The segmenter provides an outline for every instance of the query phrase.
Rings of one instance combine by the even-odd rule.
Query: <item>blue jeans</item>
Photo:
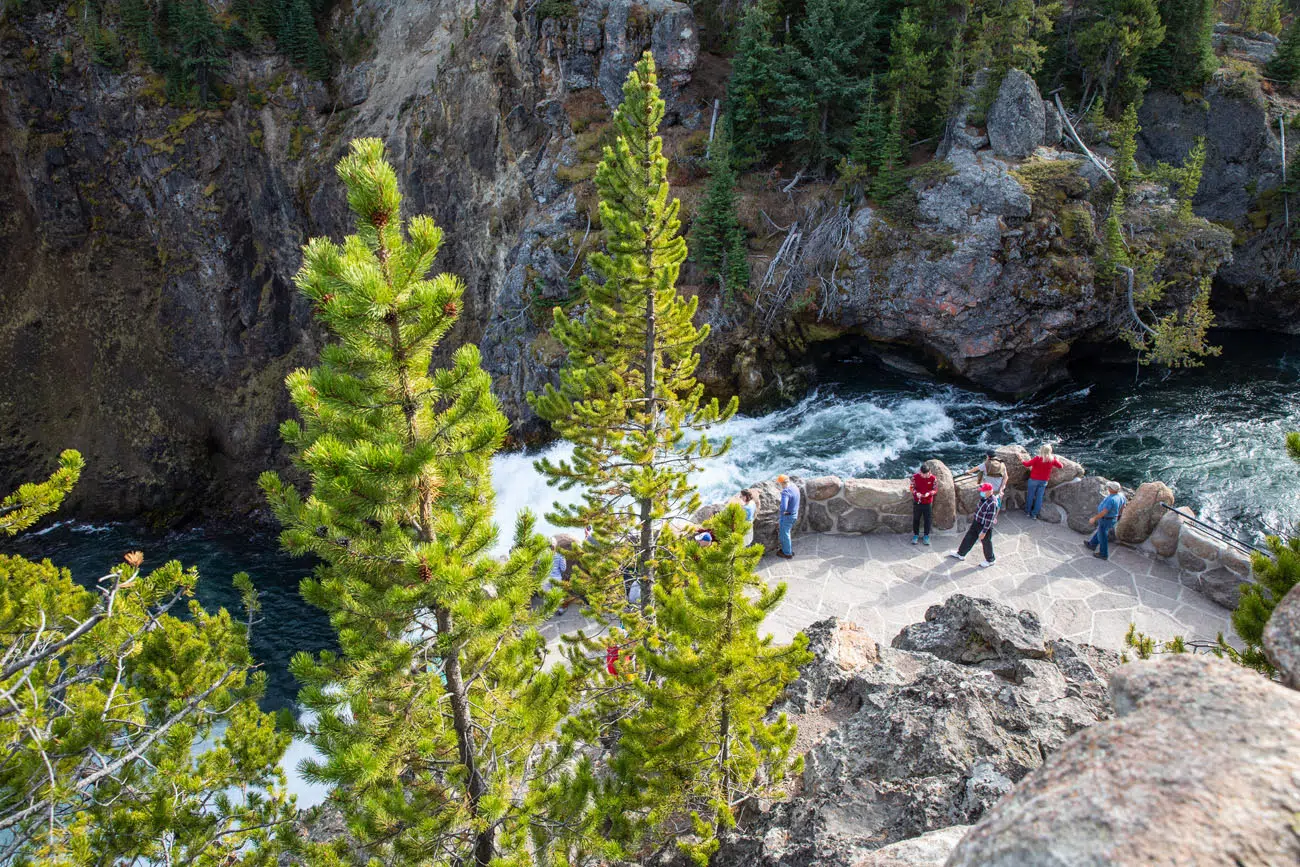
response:
[[[1038,517],[1042,507],[1045,491],[1047,484],[1047,480],[1031,480],[1027,483],[1026,514],[1034,518]]]
[[[1108,545],[1108,537],[1116,522],[1114,519],[1102,519],[1097,522],[1095,531],[1086,544],[1091,548],[1098,549],[1102,557],[1107,558],[1109,554]]]
[[[793,556],[792,545],[791,532],[797,519],[797,515],[783,515],[779,517],[778,533],[782,552],[788,556]]]

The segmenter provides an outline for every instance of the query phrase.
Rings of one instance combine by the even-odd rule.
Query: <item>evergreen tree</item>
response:
[[[1146,55],[1147,75],[1155,85],[1178,91],[1198,89],[1207,82],[1218,65],[1212,46],[1213,27],[1216,20],[1214,0],[1158,0],[1160,18],[1166,28],[1163,41]]]
[[[1268,76],[1281,82],[1286,86],[1294,88],[1300,81],[1300,14],[1293,19],[1291,24],[1286,30],[1275,56],[1266,69]]]
[[[542,395],[529,394],[530,403],[574,448],[572,459],[537,463],[554,486],[584,489],[581,503],[559,509],[550,519],[560,526],[591,527],[592,537],[577,556],[573,577],[592,607],[612,620],[624,614],[624,573],[637,575],[642,607],[649,603],[660,555],[659,536],[665,518],[693,514],[700,500],[687,475],[700,460],[717,453],[707,436],[691,436],[732,415],[736,400],[721,410],[716,399],[702,406],[702,388],[693,376],[699,359],[697,349],[709,330],[692,324],[699,298],[683,299],[675,285],[687,247],[679,235],[679,201],[669,198],[666,164],[658,131],[664,110],[652,57],[648,51],[629,74],[613,123],[618,139],[606,148],[596,176],[605,249],[588,257],[600,280],[584,279],[585,311],[572,317],[557,307],[552,333],[566,351],[558,388],[549,385]],[[636,617],[623,618],[635,635],[641,629]]]
[[[1138,123],[1138,107],[1136,103],[1130,103],[1126,108],[1116,131],[1115,148],[1116,152],[1114,170],[1116,184],[1122,190],[1128,190],[1133,179],[1137,176],[1138,168],[1136,163],[1137,135],[1141,129]]]
[[[352,838],[366,856],[385,862],[526,863],[545,856],[546,840],[530,836],[560,767],[571,764],[566,739],[557,733],[567,709],[569,674],[563,665],[543,670],[545,643],[535,627],[555,609],[552,597],[535,612],[529,605],[550,565],[550,550],[526,512],[517,522],[514,547],[503,562],[490,555],[495,537],[489,463],[508,430],[475,346],[460,346],[447,367],[430,374],[431,354],[460,314],[464,284],[448,273],[429,277],[443,233],[428,216],[404,220],[396,177],[377,139],[356,140],[338,167],[357,230],[341,246],[321,237],[308,243],[296,284],[313,303],[318,321],[336,339],[322,350],[320,365],[290,374],[287,387],[304,423],[285,422],[281,430],[312,487],[306,499],[272,473],[263,474],[262,485],[286,529],[281,539],[289,551],[316,555],[323,563],[301,587],[305,599],[330,613],[342,653],[295,656],[291,669],[304,685],[299,700],[317,715],[309,736],[323,758],[307,764],[312,778],[332,783]],[[581,783],[561,780],[573,801],[582,802]]]
[[[789,754],[797,732],[782,715],[772,722],[764,721],[770,707],[811,656],[801,632],[790,646],[778,646],[759,632],[765,617],[779,605],[785,593],[785,584],[770,589],[753,571],[762,555],[762,546],[745,547],[743,539],[749,524],[741,508],[733,504],[707,523],[716,541],[704,548],[692,539],[677,540],[673,589],[655,587],[656,608],[663,633],[661,645],[639,648],[637,657],[652,676],[637,682],[640,709],[624,722],[612,766],[625,794],[623,822],[641,821],[648,829],[660,828],[679,838],[679,846],[703,866],[718,846],[717,833],[734,825],[733,807],[747,796],[773,796],[791,770],[798,774],[803,760],[792,762]],[[625,812],[631,801],[639,807],[631,818]],[[690,818],[689,832],[682,819]]]
[[[748,266],[746,238],[736,214],[737,178],[731,160],[730,138],[724,123],[709,148],[709,179],[704,196],[692,225],[689,245],[694,261],[703,268],[708,278],[718,280],[727,298],[731,298],[748,287]]]
[[[138,44],[147,31],[152,21],[151,11],[144,0],[120,0],[119,9],[123,29]]]
[[[727,94],[727,113],[736,164],[746,166],[767,159],[784,143],[798,141],[807,133],[808,101],[794,72],[795,61],[793,49],[775,44],[772,31],[773,15],[769,3],[760,1],[748,9],[741,21]]]
[[[850,152],[850,160],[854,165],[871,172],[877,171],[880,167],[889,130],[889,120],[882,108],[880,99],[877,93],[876,78],[873,74],[868,80],[861,103],[861,107]]]
[[[934,94],[933,63],[936,51],[923,49],[926,41],[922,25],[910,7],[901,13],[891,36],[889,86],[895,97],[895,108],[901,128],[909,128],[921,120],[925,106],[930,102]]]
[[[293,817],[279,764],[290,738],[256,708],[266,676],[252,673],[246,627],[223,610],[211,615],[192,600],[183,618],[169,612],[194,592],[198,574],[173,561],[150,573],[142,572],[143,553],[131,552],[89,591],[73,581],[67,569],[0,554],[0,693],[6,705],[0,716],[0,862],[19,864],[120,864],[140,863],[261,864],[276,859],[275,830]],[[60,456],[61,469],[46,483],[24,486],[0,502],[0,536],[11,536],[56,508],[81,473],[81,456],[71,450]],[[243,575],[236,577],[251,616],[257,609],[251,585]]]
[[[221,28],[213,18],[206,0],[184,0],[176,6],[179,16],[177,30],[180,46],[180,63],[188,81],[196,87],[198,104],[203,107],[209,104],[212,81],[226,65]]]
[[[871,189],[873,198],[878,202],[883,203],[895,197],[906,189],[906,179],[907,153],[902,135],[901,98],[896,93],[885,138],[881,143],[878,170]]]
[[[1102,252],[1097,270],[1098,276],[1104,279],[1113,279],[1121,268],[1129,265],[1129,257],[1122,226],[1123,200],[1124,192],[1118,189],[1111,206],[1111,212],[1103,227]]]
[[[1238,605],[1232,614],[1233,628],[1245,646],[1238,657],[1243,664],[1267,674],[1273,674],[1273,669],[1263,650],[1263,632],[1277,604],[1300,580],[1300,537],[1281,538],[1271,535],[1266,541],[1272,557],[1257,553],[1252,556],[1253,583],[1242,583]],[[1288,438],[1288,445],[1292,444],[1294,434]]]
[[[1166,32],[1155,0],[1100,0],[1089,8],[1089,21],[1078,28],[1077,46],[1084,96],[1089,99],[1096,92],[1104,106],[1113,110],[1118,105],[1139,101],[1148,81],[1138,72],[1146,55],[1162,43]]]
[[[799,73],[804,82],[807,99],[816,112],[806,144],[808,160],[814,162],[840,158],[848,152],[849,137],[857,112],[857,106],[870,72],[876,64],[877,24],[877,0],[807,0],[804,19],[797,25],[796,34],[800,58]]]
[[[1193,147],[1184,161],[1182,167],[1174,171],[1173,175],[1178,205],[1178,215],[1183,219],[1190,219],[1194,216],[1193,207],[1193,200],[1200,186],[1206,153],[1204,137],[1198,137]]]

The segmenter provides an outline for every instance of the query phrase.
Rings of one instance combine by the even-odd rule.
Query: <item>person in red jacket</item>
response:
[[[1023,465],[1031,470],[1028,482],[1025,511],[1027,516],[1037,520],[1042,507],[1046,487],[1054,469],[1063,467],[1062,462],[1054,456],[1052,446],[1044,443],[1041,447],[1037,456],[1027,461],[1022,461]]]
[[[917,472],[911,476],[909,487],[913,497],[913,546],[920,541],[926,545],[930,545],[930,536],[932,528],[932,515],[933,503],[937,490],[937,478],[934,473],[932,464],[926,460]],[[924,534],[921,535],[922,520],[924,524]]]

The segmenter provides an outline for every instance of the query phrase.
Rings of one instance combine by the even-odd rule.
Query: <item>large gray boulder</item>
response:
[[[973,215],[1022,219],[1029,217],[1032,210],[1032,200],[1004,163],[985,152],[977,153],[967,150],[958,150],[951,153],[947,161],[953,172],[940,181],[919,191],[917,195],[920,215],[941,230],[952,232],[970,231]]]
[[[1093,527],[1089,522],[1103,499],[1101,489],[1107,480],[1098,476],[1084,476],[1083,478],[1056,486],[1048,491],[1047,497],[1049,501],[1062,507],[1065,512],[1067,525],[1076,532],[1085,533],[1092,533]]]
[[[925,612],[925,622],[906,626],[891,644],[895,649],[929,653],[952,662],[971,664],[1002,658],[1025,658],[1040,659],[1046,656],[1046,643],[1038,616],[1027,610],[1018,613],[1006,606],[989,600],[958,594],[948,598],[942,605],[933,605]]]
[[[878,646],[860,629],[833,619],[819,622],[806,630],[815,657],[788,691],[789,698],[773,710],[786,712],[811,737],[827,732],[807,753],[802,789],[792,800],[775,805],[728,837],[712,862],[715,867],[846,867],[939,863],[914,854],[915,861],[901,860],[908,846],[890,847],[902,841],[915,841],[917,853],[931,842],[920,835],[974,822],[1009,788],[1075,732],[1109,715],[1104,679],[1119,662],[1115,654],[1065,642],[1052,642],[1049,656],[1040,643],[1021,653],[1019,641],[1002,642],[1003,655],[974,664],[955,663],[934,655]],[[1015,630],[1018,617],[1011,609],[986,602],[998,612],[980,607],[985,616]],[[968,602],[953,601],[953,607],[968,611]],[[949,615],[936,613],[934,620],[950,620]]]
[[[937,490],[932,509],[932,516],[934,525],[937,529],[946,530],[952,529],[956,525],[957,505],[956,492],[952,472],[943,462],[933,458],[931,462],[937,483]]]
[[[995,155],[1020,159],[1030,156],[1044,142],[1045,126],[1045,112],[1042,97],[1032,77],[1020,70],[1012,69],[1007,72],[999,87],[998,94],[988,112],[987,127],[989,140]]]
[[[1109,680],[1116,717],[1075,735],[986,814],[955,848],[947,867],[1108,867],[1112,865],[1292,865],[1300,862],[1300,836],[1295,822],[1300,802],[1300,695],[1241,667],[1210,656],[1172,655],[1119,668]]]
[[[926,833],[920,836],[889,845],[866,855],[855,863],[853,867],[942,867],[954,848],[970,828],[966,825],[955,825],[950,827]]]
[[[1136,545],[1146,541],[1151,535],[1168,510],[1164,506],[1173,507],[1174,497],[1172,490],[1164,483],[1156,481],[1141,484],[1124,509],[1115,529],[1116,536],[1119,540],[1128,544]]]
[[[1271,664],[1278,669],[1284,683],[1294,689],[1300,689],[1300,585],[1295,585],[1276,606],[1264,630],[1263,643],[1266,655]]]
[[[1188,507],[1180,507],[1172,511],[1166,510],[1154,529],[1148,540],[1158,555],[1165,557],[1173,557],[1177,552],[1184,516],[1196,517],[1194,511]]]

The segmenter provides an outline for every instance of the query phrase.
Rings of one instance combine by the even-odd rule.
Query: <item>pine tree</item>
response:
[[[1166,33],[1155,0],[1100,0],[1092,9],[1092,20],[1078,28],[1077,46],[1084,94],[1098,93],[1103,105],[1112,111],[1119,105],[1140,101],[1148,81],[1138,73],[1146,54],[1161,44]]]
[[[854,165],[872,172],[877,171],[880,167],[889,127],[889,122],[882,108],[876,85],[876,76],[872,75],[868,80],[861,103],[861,107],[850,152],[850,160]]]
[[[1158,0],[1160,18],[1166,28],[1163,41],[1146,55],[1146,73],[1155,85],[1178,91],[1198,89],[1207,82],[1217,66],[1212,44],[1213,27],[1216,21],[1214,0]]]
[[[1116,184],[1122,190],[1128,190],[1132,181],[1139,171],[1136,162],[1137,136],[1141,128],[1138,123],[1138,107],[1136,103],[1130,103],[1126,108],[1116,131],[1115,148],[1116,152],[1114,170]]]
[[[737,178],[731,159],[730,139],[725,122],[709,147],[709,179],[704,196],[691,228],[689,247],[693,258],[711,280],[718,280],[727,299],[733,298],[748,286],[748,265],[746,236],[738,221],[736,212]]]
[[[795,27],[800,58],[798,71],[805,84],[804,92],[815,113],[806,145],[808,159],[813,163],[843,157],[848,150],[850,132],[857,113],[857,106],[870,72],[876,64],[877,24],[877,0],[807,0],[804,19]]]
[[[144,0],[120,0],[119,9],[123,29],[138,44],[145,34],[152,21],[151,11]]]
[[[772,35],[773,18],[769,2],[757,2],[749,8],[742,19],[737,37],[737,47],[728,84],[726,116],[730,125],[735,161],[742,167],[771,158],[781,143],[799,139],[805,132],[807,108],[804,95],[792,70],[792,51],[776,45]]]
[[[716,541],[704,548],[692,539],[677,539],[673,590],[655,587],[656,607],[663,634],[660,645],[638,649],[638,659],[651,676],[637,682],[640,709],[624,722],[612,766],[624,794],[622,821],[645,833],[668,833],[699,864],[705,866],[718,845],[717,834],[734,825],[733,807],[745,797],[778,792],[788,772],[800,772],[802,760],[790,761],[796,732],[783,715],[766,723],[768,709],[811,656],[801,632],[789,646],[779,646],[759,632],[765,617],[779,605],[785,593],[785,584],[770,589],[753,571],[763,553],[760,546],[745,547],[743,537],[749,524],[741,508],[733,504],[707,523]]]
[[[885,137],[880,146],[877,173],[871,188],[873,198],[879,203],[883,203],[895,197],[906,189],[905,171],[907,164],[907,154],[902,135],[901,99],[896,93],[890,116],[890,120]]]
[[[224,50],[221,28],[213,18],[206,0],[186,0],[178,5],[179,17],[177,33],[180,44],[180,63],[188,81],[196,87],[198,104],[203,107],[209,104],[211,83],[227,63]]]
[[[699,298],[683,299],[675,285],[687,248],[679,233],[679,201],[669,198],[666,164],[658,131],[664,110],[652,57],[648,51],[627,77],[623,102],[612,121],[618,137],[606,150],[596,174],[605,249],[588,257],[600,280],[584,280],[585,311],[572,317],[557,307],[552,333],[566,351],[558,388],[549,385],[542,395],[529,394],[530,403],[557,433],[574,444],[573,458],[563,461],[542,460],[537,465],[554,486],[583,488],[583,502],[560,509],[550,519],[560,526],[591,527],[592,538],[577,557],[574,576],[592,607],[612,620],[624,612],[624,572],[637,575],[642,608],[649,604],[660,554],[658,540],[665,518],[693,514],[700,500],[687,475],[699,461],[717,453],[707,436],[691,436],[730,416],[737,406],[734,398],[724,411],[715,399],[702,406],[702,388],[695,379],[699,345],[709,332],[692,324]]]
[[[555,607],[552,597],[534,613],[529,605],[550,565],[550,550],[526,512],[517,522],[514,547],[503,562],[490,555],[495,537],[489,463],[508,430],[475,346],[460,346],[448,366],[430,374],[431,355],[462,310],[463,283],[447,273],[429,277],[443,233],[428,216],[404,220],[396,177],[377,139],[356,140],[338,167],[357,229],[341,246],[321,237],[307,244],[296,285],[312,301],[318,321],[336,339],[322,350],[319,366],[291,373],[286,384],[304,423],[285,422],[281,430],[312,487],[306,499],[272,473],[263,474],[262,485],[286,530],[281,538],[290,552],[315,554],[323,563],[301,587],[305,599],[330,613],[342,654],[296,655],[291,669],[304,685],[300,701],[317,715],[309,737],[323,757],[308,764],[310,776],[333,784],[353,838],[369,857],[398,862],[445,861],[483,866],[500,857],[520,865],[545,852],[546,841],[529,837],[559,768],[571,764],[565,738],[557,733],[567,709],[569,673],[563,665],[543,670],[545,644],[536,627]]]
[[[1122,190],[1118,190],[1112,203],[1110,214],[1103,226],[1102,251],[1097,270],[1098,276],[1103,279],[1113,279],[1118,273],[1120,268],[1129,266],[1128,248],[1123,235],[1122,219],[1124,194]]]
[[[1277,53],[1266,69],[1268,76],[1282,82],[1289,87],[1295,87],[1300,81],[1300,16],[1296,16],[1285,32]]]
[[[924,108],[932,99],[934,94],[933,63],[936,52],[924,49],[925,38],[922,26],[911,8],[905,8],[899,18],[891,35],[890,62],[888,85],[895,98],[895,105],[901,126],[907,128],[917,124],[922,117]]]
[[[48,560],[39,563],[0,554],[0,693],[7,703],[0,717],[0,828],[0,861],[7,864],[142,863],[259,864],[275,860],[274,831],[293,817],[279,764],[290,739],[256,706],[266,675],[253,673],[246,628],[223,610],[211,615],[192,600],[183,618],[169,612],[193,594],[198,575],[173,561],[152,572],[142,572],[143,553],[131,552],[88,591]],[[0,503],[0,536],[11,536],[57,507],[83,468],[80,455],[70,450],[60,456],[60,469],[46,483],[25,485]],[[257,600],[246,576],[235,576],[252,618]]]
[[[1193,200],[1200,186],[1206,153],[1205,141],[1204,137],[1198,137],[1193,147],[1185,159],[1182,167],[1175,172],[1175,181],[1178,206],[1178,215],[1184,220],[1190,219],[1194,216],[1193,207]]]

